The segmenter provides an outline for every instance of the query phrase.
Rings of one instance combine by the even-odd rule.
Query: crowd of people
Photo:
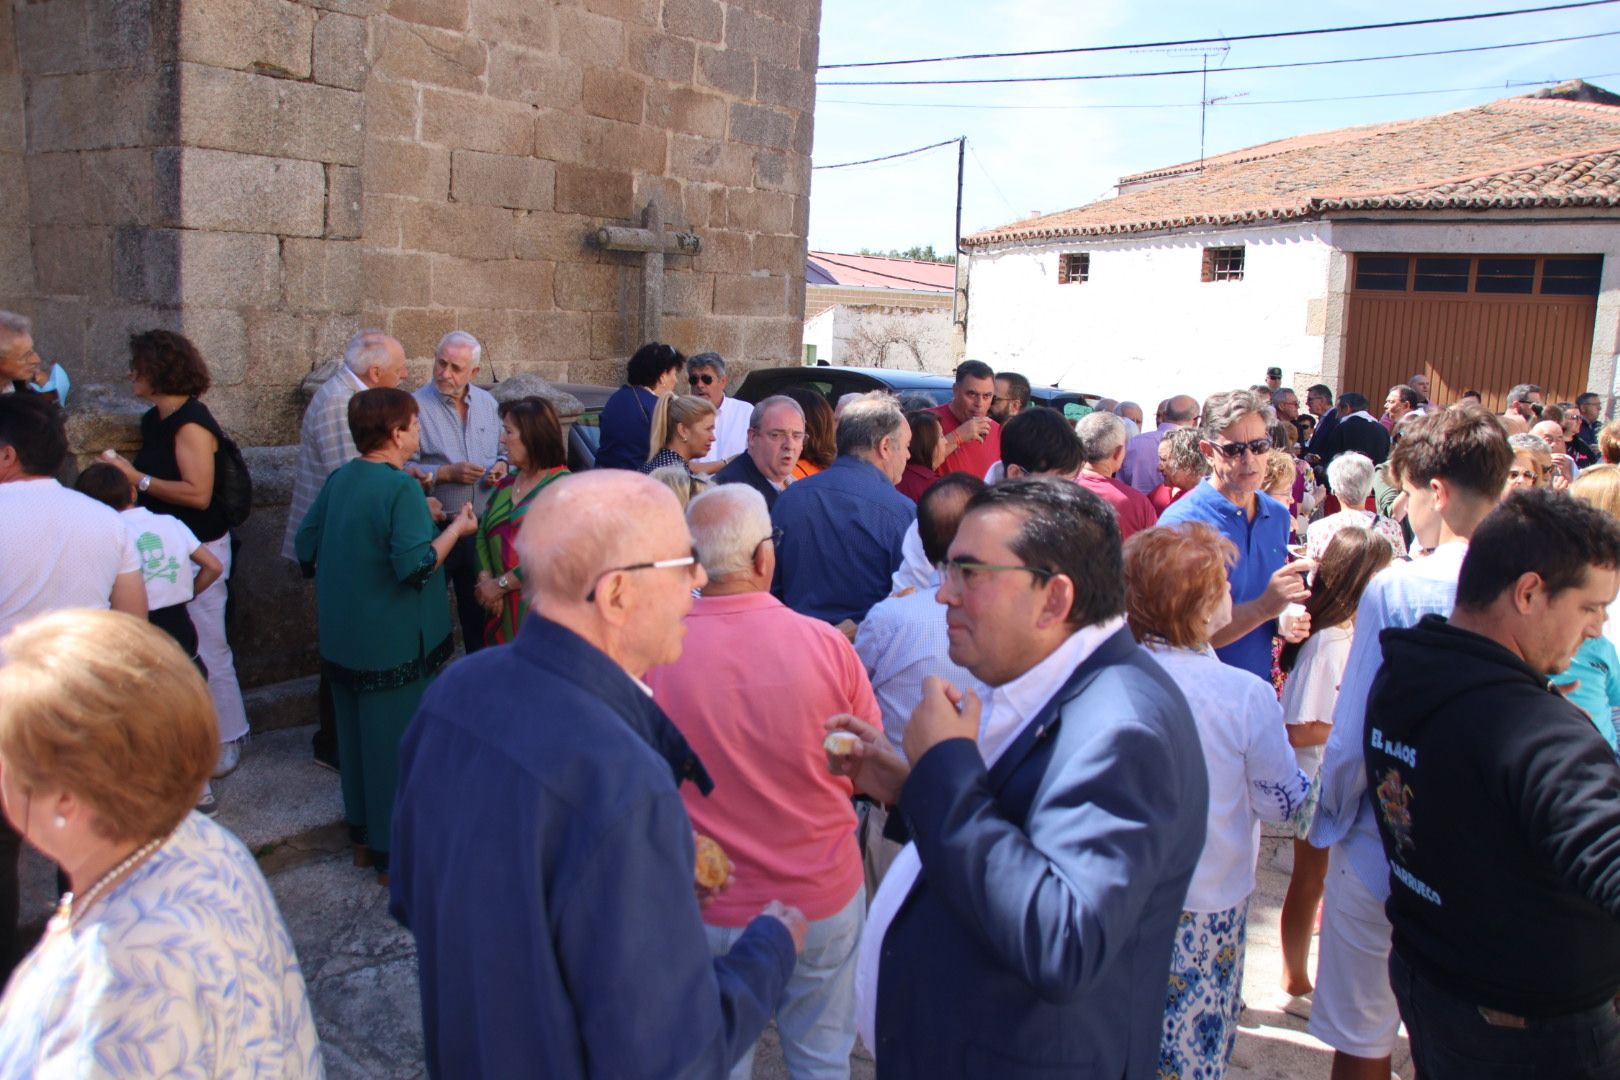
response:
[[[1386,1079],[1402,1022],[1421,1078],[1620,1077],[1620,658],[1620,425],[1600,425],[1600,399],[1545,404],[1539,386],[1514,386],[1497,416],[1471,393],[1437,403],[1424,376],[1390,389],[1376,417],[1366,395],[1260,384],[1142,407],[1105,399],[1063,412],[1032,403],[1028,378],[967,360],[946,402],[796,390],[749,405],[729,395],[725,358],[648,343],[604,408],[597,469],[570,475],[557,409],[539,396],[499,402],[477,384],[483,347],[462,330],[437,342],[430,382],[404,391],[406,348],[387,333],[360,331],[307,407],[283,554],[314,577],[321,667],[315,760],[338,769],[355,862],[387,887],[391,912],[415,937],[428,1072],[445,1076],[746,1076],[769,1021],[794,1079],[845,1077],[858,1034],[884,1077],[1221,1077],[1237,1040],[1262,821],[1293,837],[1277,1002],[1334,1051],[1333,1080]],[[132,389],[151,404],[133,460],[110,451],[64,489],[64,414],[35,384],[27,320],[1,312],[0,509],[0,797],[0,950],[14,946],[18,838],[58,863],[65,890],[59,912],[0,997],[0,1075],[321,1075],[320,1048],[291,936],[250,853],[212,821],[210,779],[237,765],[246,725],[222,614],[231,565],[232,446],[204,405],[207,363],[184,336],[156,330],[130,339]]]

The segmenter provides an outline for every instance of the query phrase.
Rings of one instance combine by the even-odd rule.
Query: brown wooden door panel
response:
[[[1340,389],[1364,393],[1378,410],[1390,386],[1403,382],[1418,370],[1428,374],[1435,399],[1449,404],[1468,388],[1480,390],[1487,407],[1501,411],[1507,390],[1519,382],[1535,382],[1545,387],[1547,401],[1572,400],[1586,388],[1596,306],[1595,297],[1523,295],[1360,292],[1350,293],[1345,366]]]

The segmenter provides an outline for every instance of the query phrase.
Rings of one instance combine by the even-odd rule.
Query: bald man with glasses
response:
[[[775,1008],[805,940],[804,915],[773,900],[763,906],[722,956],[711,956],[694,887],[694,833],[678,789],[688,781],[705,794],[714,787],[706,769],[642,681],[649,669],[680,657],[693,590],[708,583],[678,502],[663,484],[624,470],[598,470],[562,479],[540,492],[518,546],[532,609],[512,644],[469,656],[446,671],[428,693],[404,741],[393,831],[391,911],[416,937],[428,1072],[434,1076],[721,1076],[752,1046]]]

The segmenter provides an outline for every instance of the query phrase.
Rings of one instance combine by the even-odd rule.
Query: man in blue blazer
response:
[[[1182,694],[1125,629],[1121,543],[1113,513],[1101,500],[1071,483],[1034,478],[1000,483],[973,497],[950,549],[937,598],[946,606],[951,658],[992,688],[987,705],[932,677],[904,735],[910,775],[869,730],[847,763],[852,779],[876,798],[897,800],[912,841],[893,864],[872,903],[858,977],[862,1030],[875,1054],[879,1079],[968,1077],[1152,1079],[1158,1058],[1173,936],[1204,837],[1208,792],[1200,740]]]

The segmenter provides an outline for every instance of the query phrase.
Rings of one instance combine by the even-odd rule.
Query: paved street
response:
[[[236,831],[261,859],[297,945],[324,1044],[328,1074],[335,1080],[403,1080],[424,1075],[413,942],[387,913],[387,896],[370,873],[351,867],[335,774],[314,766],[308,752],[310,729],[271,732],[254,740],[238,773],[216,784],[223,804],[219,821]],[[1330,1051],[1304,1032],[1304,1022],[1276,1010],[1273,1001],[1280,970],[1276,917],[1287,885],[1290,851],[1286,840],[1269,838],[1264,842],[1257,890],[1251,909],[1245,988],[1250,1005],[1229,1076],[1233,1080],[1327,1080]],[[29,853],[23,906],[40,926],[54,899],[53,874],[42,858]],[[773,1032],[768,1032],[756,1061],[755,1080],[775,1080],[788,1077]],[[852,1078],[865,1080],[873,1076],[872,1059],[858,1046],[852,1062]],[[1396,1064],[1404,1080],[1412,1077],[1403,1042]]]

